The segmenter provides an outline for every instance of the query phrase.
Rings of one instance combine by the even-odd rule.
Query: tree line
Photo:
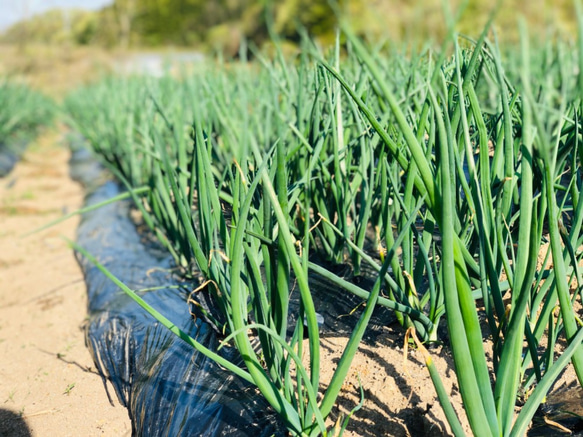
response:
[[[244,38],[259,45],[270,37],[269,29],[287,41],[298,42],[301,28],[315,37],[330,42],[333,38],[338,14],[342,14],[350,21],[357,32],[376,39],[380,37],[399,41],[424,40],[441,37],[446,31],[440,0],[338,0],[334,11],[328,0],[115,0],[112,4],[96,12],[77,10],[53,10],[13,25],[2,35],[2,41],[12,43],[18,42],[69,43],[83,45],[94,44],[109,47],[181,46],[202,49],[215,49],[233,53]],[[505,0],[496,20],[503,37],[516,40],[516,22],[517,12],[523,15],[536,32],[541,31],[552,21],[555,27],[567,34],[575,29],[573,1],[567,0],[549,1],[535,0],[526,3],[519,0]],[[471,0],[460,21],[460,30],[474,36],[482,29],[492,8],[492,2],[485,0]],[[451,5],[454,10],[462,0],[451,0]]]

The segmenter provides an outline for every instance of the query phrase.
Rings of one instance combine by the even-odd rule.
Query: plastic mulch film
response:
[[[69,174],[72,179],[82,184],[86,192],[91,192],[100,187],[107,180],[107,176],[103,166],[97,161],[92,153],[83,144],[82,138],[75,137],[69,139],[70,143],[71,155],[69,163]]]
[[[127,407],[132,421],[133,435],[148,436],[220,436],[224,435],[259,436],[284,435],[276,415],[254,388],[193,349],[157,322],[108,279],[88,260],[78,254],[79,261],[84,273],[88,291],[90,316],[86,331],[86,341],[100,372],[111,381],[121,402]],[[167,253],[143,243],[135,226],[129,217],[129,202],[116,202],[85,215],[78,229],[78,243],[128,286],[139,293],[146,301],[192,337],[208,348],[216,350],[219,342],[214,331],[203,320],[191,318],[186,300],[186,287],[177,289],[176,286],[185,285],[172,275],[172,259]],[[87,197],[86,205],[95,204],[119,194],[120,189],[114,182],[108,182]],[[232,348],[223,348],[220,353],[231,361],[239,362],[237,354]]]
[[[22,151],[18,152],[18,147],[11,147],[5,144],[0,143],[0,177],[4,177],[8,175],[12,170],[20,158]],[[24,149],[24,146],[21,147]]]

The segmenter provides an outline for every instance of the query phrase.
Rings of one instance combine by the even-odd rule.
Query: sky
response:
[[[112,3],[112,0],[0,0],[0,30],[4,30],[11,25],[27,16],[31,16],[54,8],[80,8],[94,10],[99,9],[104,6]]]

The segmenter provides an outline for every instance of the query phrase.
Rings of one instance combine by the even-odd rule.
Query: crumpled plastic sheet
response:
[[[17,152],[18,147],[11,147],[3,143],[0,143],[0,177],[4,177],[8,175],[12,170],[20,158],[20,153]],[[24,149],[24,145],[22,145],[22,149]]]
[[[540,406],[527,433],[527,437],[548,437],[560,435],[570,435],[573,437],[583,437],[583,388],[575,380],[573,382],[553,390],[547,395],[545,403]],[[558,424],[562,427],[562,431],[559,431]]]
[[[106,179],[104,168],[95,158],[91,151],[79,143],[80,139],[71,139],[71,156],[69,162],[69,174],[72,179],[82,184],[87,192],[91,192],[100,187]]]
[[[90,315],[86,330],[86,341],[100,373],[111,381],[120,400],[129,410],[133,435],[146,436],[261,436],[284,435],[283,429],[274,412],[253,386],[235,376],[189,346],[157,322],[99,271],[89,260],[77,254],[87,285]],[[156,290],[139,292],[145,300],[184,331],[211,350],[216,350],[219,343],[215,331],[201,319],[193,320],[189,313],[186,293],[196,284],[184,284],[172,275],[173,260],[166,252],[144,244],[129,216],[130,202],[116,202],[84,215],[77,234],[77,242],[134,291],[162,286]],[[87,197],[86,205],[95,204],[119,194],[121,189],[116,183],[108,182]],[[220,353],[231,361],[242,363],[237,353],[233,348],[223,348]],[[165,288],[176,285],[186,286],[181,290]]]

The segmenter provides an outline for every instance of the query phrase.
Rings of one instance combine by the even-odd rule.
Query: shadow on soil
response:
[[[9,410],[0,408],[0,437],[28,437],[32,436],[31,432],[24,419],[19,413]]]

